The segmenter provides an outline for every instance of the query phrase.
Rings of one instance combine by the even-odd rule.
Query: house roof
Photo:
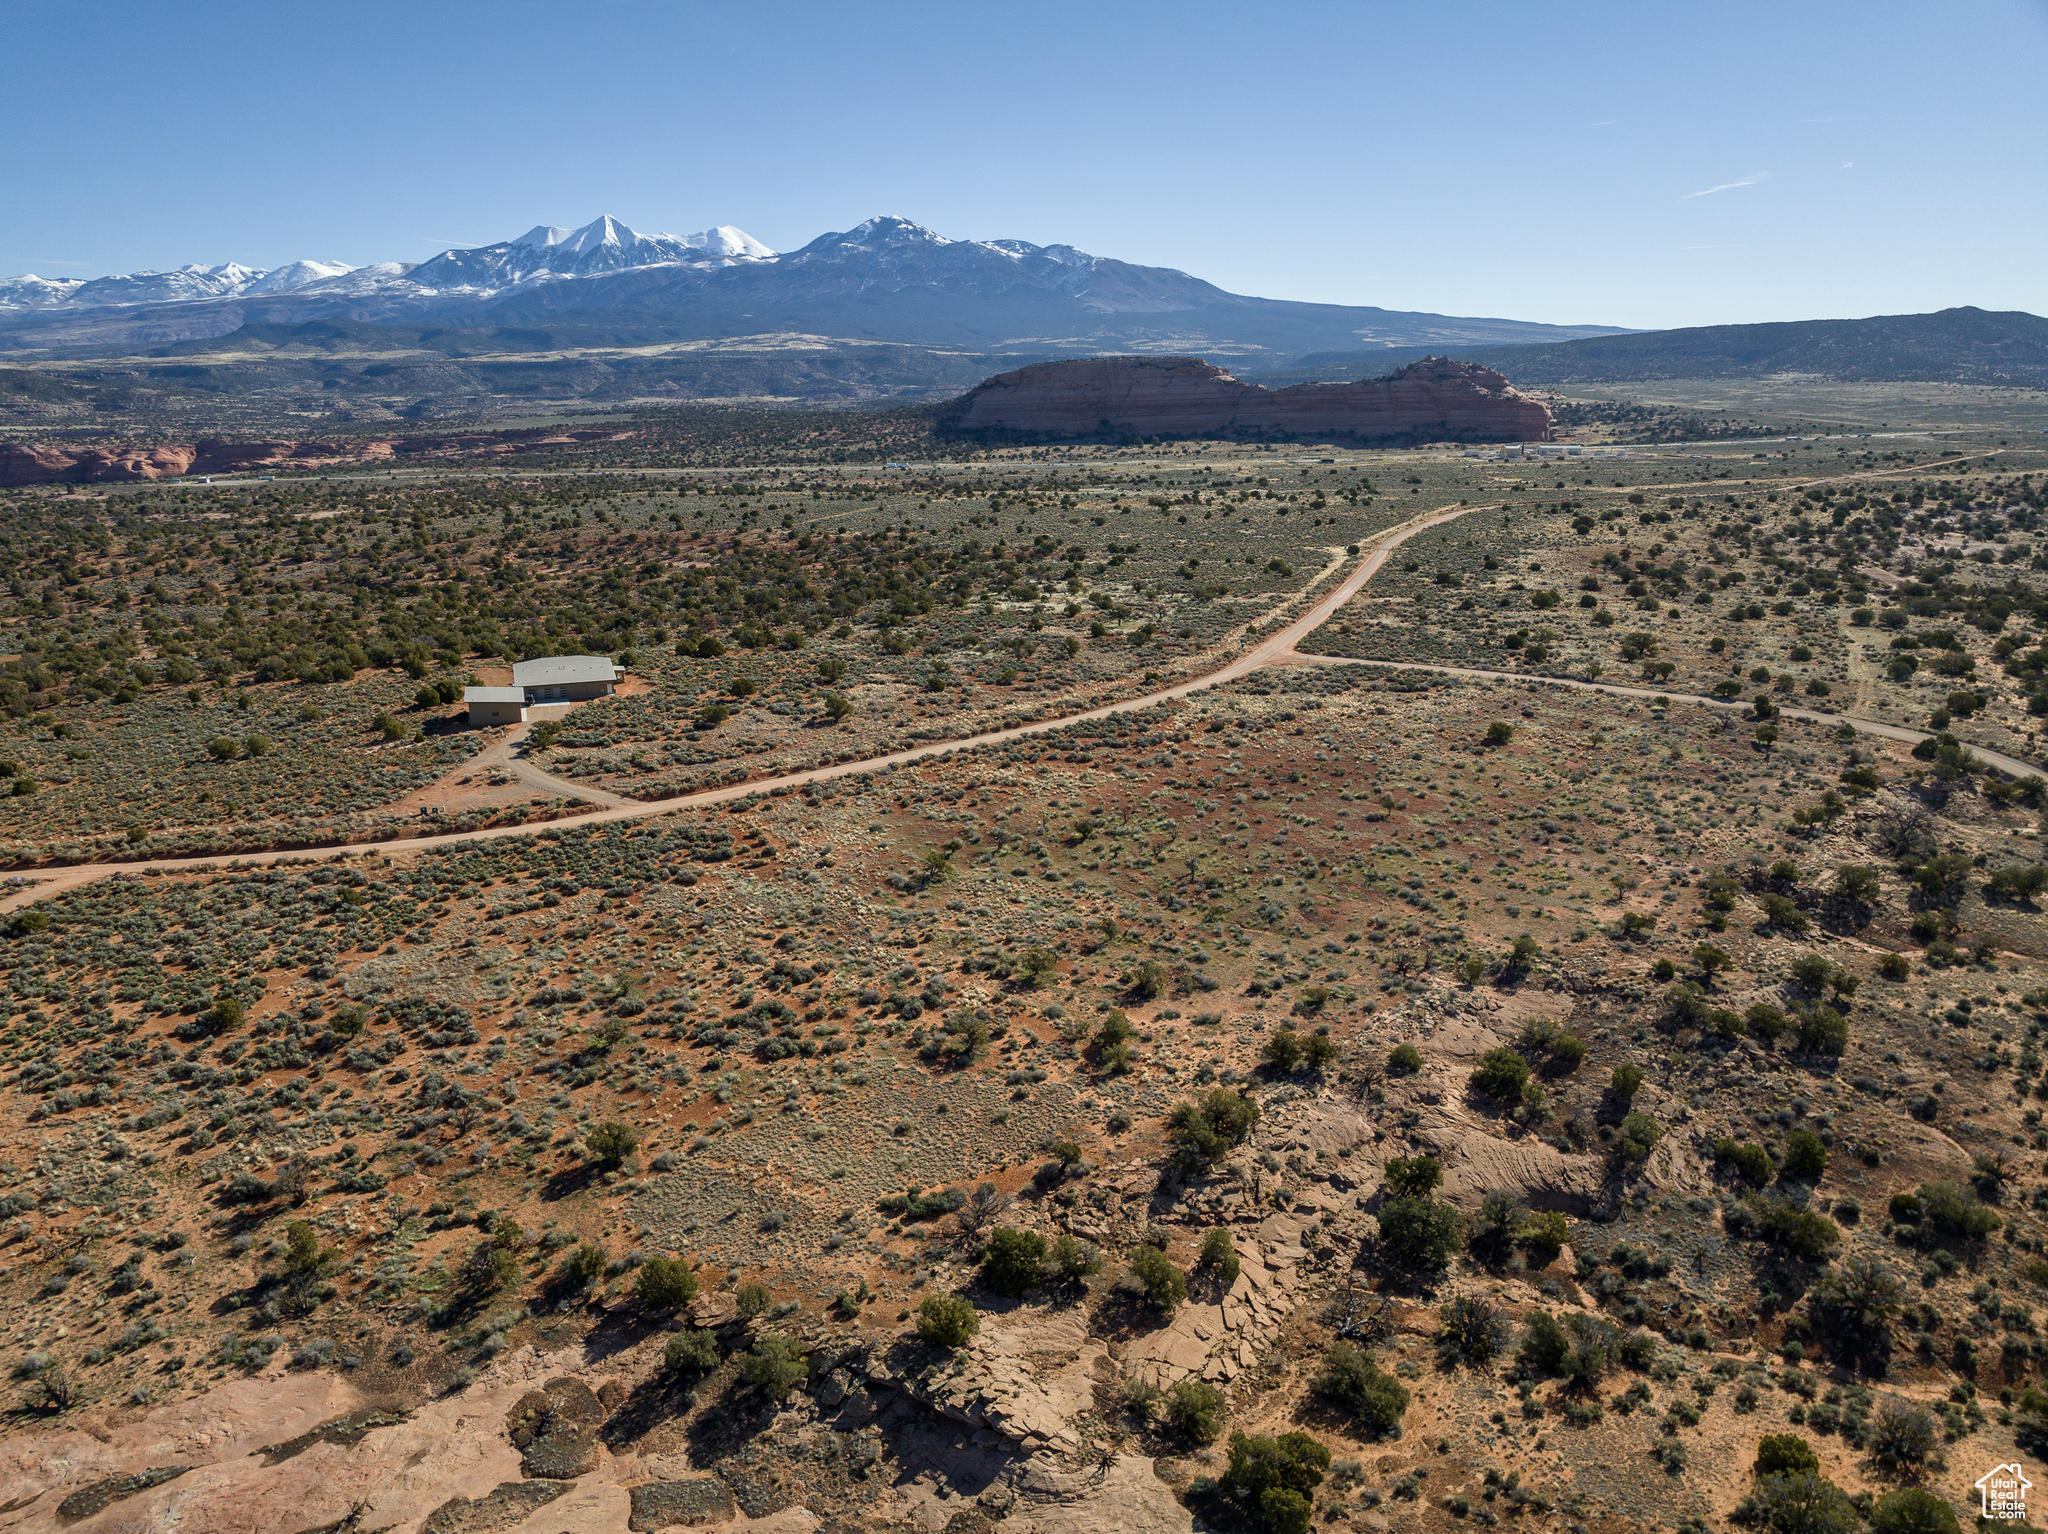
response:
[[[579,655],[546,657],[519,662],[512,668],[514,685],[524,688],[594,682],[617,682],[622,672],[608,656]]]
[[[473,686],[465,689],[463,697],[466,704],[484,703],[525,704],[525,689],[516,686],[505,687]]]

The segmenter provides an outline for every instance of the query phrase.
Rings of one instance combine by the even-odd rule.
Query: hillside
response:
[[[1128,357],[1071,360],[1030,366],[988,379],[940,414],[942,428],[960,436],[1024,442],[1107,437],[1243,437],[1253,439],[1332,435],[1358,443],[1543,441],[1550,434],[1551,416],[1546,407],[1515,392],[1497,372],[1437,357],[1399,370],[1387,377],[1342,385],[1309,384],[1271,391],[1234,378],[1225,370],[1192,358]]]
[[[1923,381],[2013,386],[2048,386],[2048,320],[2022,311],[1995,312],[1960,306],[1929,314],[1701,327],[1585,338],[1549,344],[1462,348],[1456,355],[1500,370],[1519,384],[1569,385],[1669,378],[1736,378],[1802,373],[1845,382]],[[1421,354],[1415,350],[1379,350],[1308,354],[1259,381],[1347,380],[1377,373]]]

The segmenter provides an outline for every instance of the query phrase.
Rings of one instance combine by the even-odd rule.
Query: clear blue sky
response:
[[[897,5],[365,0],[339,6],[17,0],[9,8],[0,274],[83,276],[199,261],[404,260],[609,213],[638,228],[679,233],[728,222],[783,250],[876,213],[899,213],[957,238],[1015,237],[1183,269],[1241,293],[1465,314],[1648,327],[1917,311],[1959,304],[2048,311],[2048,2],[1539,5],[1087,3]]]

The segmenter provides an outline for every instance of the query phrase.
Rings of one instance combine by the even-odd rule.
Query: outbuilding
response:
[[[465,689],[464,696],[470,725],[474,727],[523,723],[525,715],[525,693],[520,687],[473,686]]]

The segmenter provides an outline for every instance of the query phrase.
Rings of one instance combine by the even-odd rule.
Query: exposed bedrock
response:
[[[563,433],[474,433],[333,442],[311,441],[229,441],[213,439],[145,446],[90,447],[48,444],[0,444],[0,486],[61,482],[76,483],[150,481],[194,475],[326,467],[345,462],[379,461],[416,455],[483,452],[505,453],[564,443],[617,438],[627,432],[589,429]]]

